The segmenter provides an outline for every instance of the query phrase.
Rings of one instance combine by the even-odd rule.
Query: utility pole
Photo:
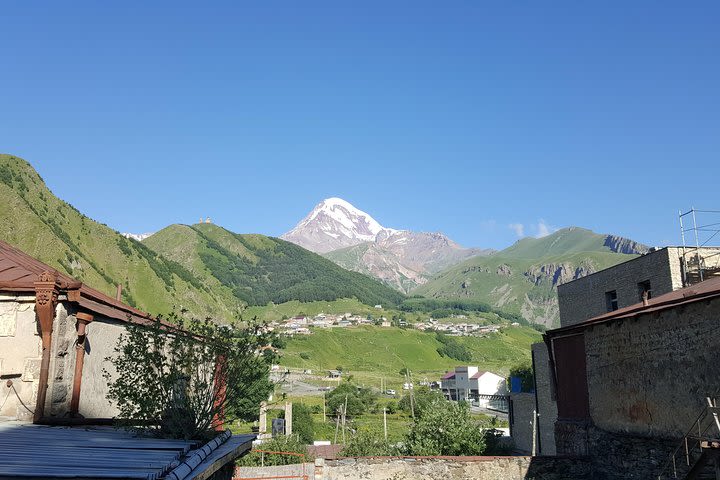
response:
[[[384,431],[384,438],[387,442],[387,419],[386,415],[387,411],[386,407],[383,407],[383,413]]]
[[[537,411],[533,409],[532,430],[532,456],[536,456],[536,448],[537,426]]]
[[[347,405],[348,397],[346,394],[345,400],[344,407],[343,405],[342,426],[342,436],[343,444],[345,444],[346,440],[345,435],[346,417]]]
[[[323,392],[323,423],[327,422],[326,421],[326,394],[327,393]]]
[[[406,369],[406,383],[408,387],[410,397],[411,415],[413,419],[415,418],[414,407],[414,395],[412,385],[410,379],[410,371]]]

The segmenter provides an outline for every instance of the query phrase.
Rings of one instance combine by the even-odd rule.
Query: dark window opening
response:
[[[608,312],[614,311],[618,309],[618,305],[617,294],[615,290],[613,290],[605,293],[606,301],[606,307]]]
[[[648,300],[652,298],[652,294],[651,285],[649,280],[638,283],[638,288],[639,298],[642,302],[646,297]]]

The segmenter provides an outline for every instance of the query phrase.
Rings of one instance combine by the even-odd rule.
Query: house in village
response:
[[[703,282],[688,271],[678,249],[668,247],[559,287],[561,327],[547,332],[544,343],[532,346],[536,393],[524,399],[513,395],[512,420],[519,428],[533,423],[532,412],[537,411],[535,438],[527,427],[514,441],[529,451],[533,443],[539,455],[589,455],[596,478],[692,478],[706,468],[720,470],[719,422],[720,380],[716,363],[720,344],[720,278],[710,273]],[[707,265],[719,249],[703,249],[700,253],[707,255]]]
[[[505,378],[491,372],[479,370],[478,367],[470,366],[458,366],[452,371],[446,373],[440,380],[440,391],[450,400],[456,400],[473,401],[477,403],[481,406],[492,406],[500,402],[504,402],[504,397],[507,393],[507,387]],[[503,397],[502,399],[495,397]]]
[[[109,427],[90,426],[100,424],[109,425],[119,409],[107,398],[108,386],[102,369],[113,370],[105,358],[114,354],[113,350],[128,321],[141,323],[152,321],[150,316],[59,272],[6,243],[0,242],[0,405],[0,478],[34,475],[38,478],[53,478],[72,475],[97,478],[124,478],[125,472],[134,471],[136,477],[147,470],[147,478],[163,474],[170,478],[178,459],[189,458],[198,446],[195,442],[161,441],[149,442]],[[218,469],[250,448],[253,436],[228,436],[218,437],[206,459],[195,462],[205,475]],[[75,449],[79,444],[96,446],[91,449],[84,449],[82,461],[77,461]],[[185,478],[195,478],[201,471],[188,469]],[[147,468],[138,465],[138,455],[147,459]],[[19,451],[24,451],[23,461],[18,463],[16,456]],[[56,426],[84,424],[82,429]]]

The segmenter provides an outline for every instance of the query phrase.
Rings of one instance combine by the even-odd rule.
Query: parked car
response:
[[[396,393],[397,392],[393,389],[388,389],[384,392],[388,395],[395,395]]]

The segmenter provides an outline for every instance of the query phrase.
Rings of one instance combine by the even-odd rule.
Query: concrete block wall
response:
[[[650,281],[653,297],[681,288],[683,283],[677,284],[677,271],[670,266],[671,260],[679,266],[679,260],[676,254],[670,255],[668,247],[633,259],[618,265],[558,286],[558,296],[561,327],[573,325],[608,312],[605,292],[616,290],[618,309],[641,302],[641,297],[638,288],[638,282]]]
[[[533,358],[535,377],[538,417],[538,430],[539,448],[537,453],[541,455],[555,455],[556,453],[554,426],[557,419],[557,404],[552,395],[552,375],[547,348],[545,343],[536,343],[531,346]]]
[[[510,434],[516,451],[526,454],[532,453],[533,435],[533,413],[535,409],[535,395],[531,393],[511,393],[510,398],[512,413],[510,417]]]

